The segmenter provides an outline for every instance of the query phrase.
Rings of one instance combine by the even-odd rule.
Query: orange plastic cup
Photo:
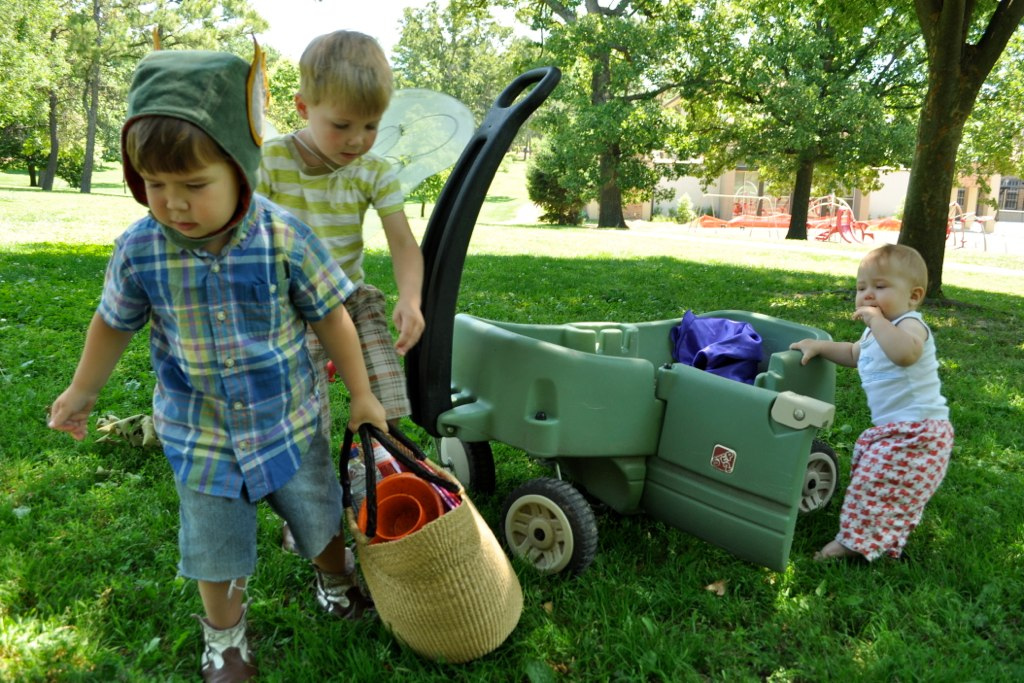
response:
[[[405,494],[393,494],[382,500],[378,508],[378,517],[377,536],[382,541],[396,540],[414,532],[423,526],[427,520],[427,512],[415,497]]]
[[[379,481],[376,488],[378,502],[376,535],[372,542],[396,540],[412,533],[443,514],[443,505],[440,497],[430,484],[411,472],[405,472],[385,477]],[[367,526],[367,504],[360,507],[358,522],[359,527],[365,534]]]

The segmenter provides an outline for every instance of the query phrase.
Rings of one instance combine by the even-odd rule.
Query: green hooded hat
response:
[[[129,93],[127,119],[122,129],[122,156],[125,179],[136,200],[147,206],[144,182],[124,152],[126,132],[135,121],[145,116],[166,116],[188,121],[207,133],[230,157],[241,171],[247,185],[243,192],[241,204],[247,208],[257,183],[257,175],[261,152],[263,114],[266,101],[266,88],[262,53],[257,46],[253,65],[230,53],[206,51],[160,50],[147,54],[136,68]]]

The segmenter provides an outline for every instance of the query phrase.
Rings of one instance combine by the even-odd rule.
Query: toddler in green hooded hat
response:
[[[90,324],[73,381],[51,406],[49,425],[82,440],[99,394],[135,332],[150,323],[150,358],[157,379],[153,397],[154,426],[174,475],[180,502],[180,574],[197,580],[206,615],[201,620],[205,643],[201,669],[205,680],[244,680],[256,674],[246,640],[244,590],[256,564],[256,501],[265,500],[290,524],[299,553],[313,560],[318,604],[337,617],[358,618],[373,605],[359,588],[352,556],[343,543],[341,491],[320,422],[320,401],[305,338],[308,323],[341,374],[351,396],[350,427],[369,422],[386,431],[385,411],[371,390],[356,331],[343,303],[356,289],[309,227],[254,192],[259,161],[265,86],[259,52],[252,65],[226,52],[157,51],[142,59],[134,74],[122,137],[123,172],[134,197],[151,211],[118,238],[107,268],[101,300]]]

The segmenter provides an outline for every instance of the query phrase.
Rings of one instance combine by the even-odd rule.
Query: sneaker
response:
[[[233,683],[248,680],[258,675],[258,669],[252,665],[246,634],[246,611],[244,607],[241,618],[235,626],[225,629],[216,629],[204,618],[196,616],[202,626],[204,641],[204,649],[201,661],[201,678],[208,683]]]
[[[316,576],[315,583],[315,589],[317,602],[320,607],[335,617],[351,620],[358,620],[368,613],[374,613],[374,606],[372,601],[363,591],[359,585],[357,574],[354,570],[345,574],[331,574],[323,572],[314,566]]]

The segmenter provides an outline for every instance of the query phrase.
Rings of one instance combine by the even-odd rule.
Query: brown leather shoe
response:
[[[325,573],[314,567],[316,575],[315,584],[316,599],[320,607],[333,616],[350,620],[360,620],[364,615],[376,613],[371,598],[364,593],[359,585],[356,571],[345,574],[331,574]]]
[[[250,680],[258,675],[258,670],[243,659],[240,649],[232,647],[222,652],[221,667],[216,667],[212,661],[206,664],[201,671],[202,679],[207,683],[233,683]]]
[[[246,616],[247,608],[243,608],[242,616],[235,626],[224,629],[215,629],[205,618],[197,617],[202,627],[204,640],[204,649],[201,661],[201,678],[208,683],[232,683],[248,680],[258,675],[258,669],[250,663],[250,656],[246,634]]]

